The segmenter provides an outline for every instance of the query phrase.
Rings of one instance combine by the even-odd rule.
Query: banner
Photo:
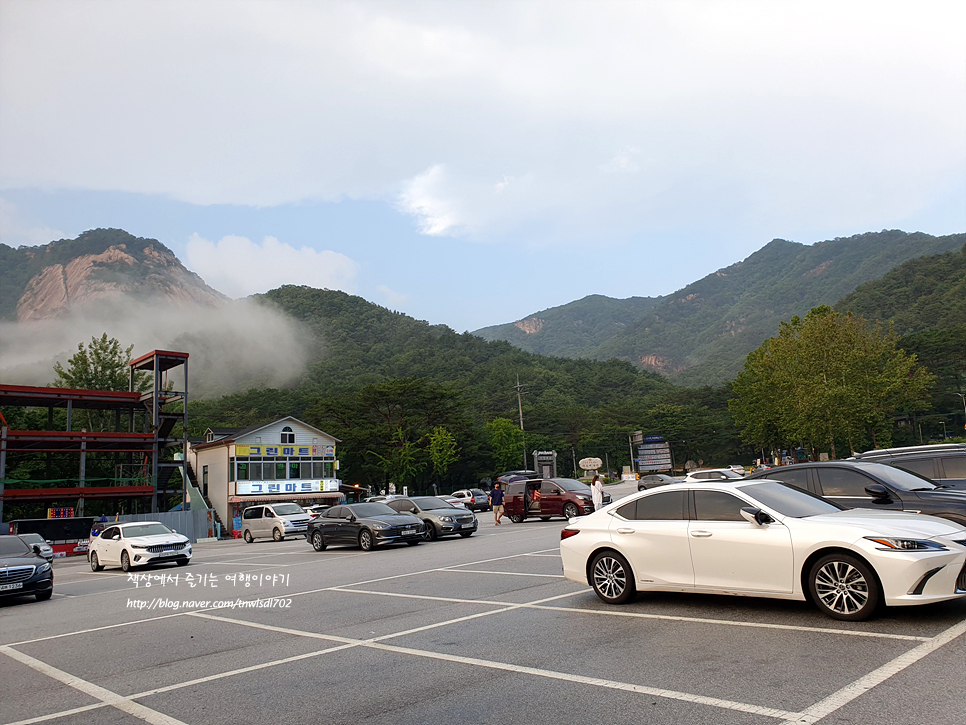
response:
[[[235,453],[236,457],[252,456],[259,457],[293,457],[297,456],[314,457],[334,457],[334,445],[323,446],[269,445],[255,444],[257,445],[235,445]]]
[[[320,480],[263,481],[240,481],[236,483],[236,495],[290,494],[325,492],[338,492],[342,481],[338,479],[324,479]]]

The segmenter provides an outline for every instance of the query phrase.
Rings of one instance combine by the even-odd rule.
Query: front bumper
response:
[[[9,596],[31,595],[41,592],[51,590],[53,586],[53,571],[50,567],[47,571],[39,573],[35,571],[30,577],[23,581],[19,581],[7,583],[0,583],[0,597]]]
[[[158,552],[152,552],[147,550],[133,549],[130,551],[132,565],[138,566],[182,560],[190,560],[192,556],[191,544],[187,544],[183,549]]]
[[[384,544],[399,543],[411,541],[422,541],[425,535],[425,526],[413,526],[412,529],[408,529],[401,531],[395,528],[381,530],[375,528],[372,532],[376,543],[380,545]],[[411,531],[414,533],[403,533],[403,531]]]
[[[909,552],[870,552],[866,547],[861,546],[862,553],[871,560],[882,585],[886,606],[907,606],[937,602],[966,597],[966,552],[962,549],[931,553]]]

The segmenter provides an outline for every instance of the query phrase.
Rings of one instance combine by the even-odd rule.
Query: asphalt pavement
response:
[[[129,575],[112,568],[93,574],[81,558],[55,561],[55,595],[50,601],[8,600],[0,602],[0,723],[145,723],[203,725],[221,723],[355,723],[397,725],[523,722],[527,725],[665,723],[745,724],[838,723],[962,725],[966,720],[962,690],[966,666],[966,601],[889,610],[867,623],[844,623],[825,618],[808,603],[751,598],[676,594],[644,594],[625,607],[607,607],[590,590],[563,579],[557,550],[562,520],[494,526],[491,513],[479,513],[480,529],[474,536],[365,552],[343,546],[316,553],[305,540],[199,543],[189,567],[161,566]],[[632,483],[607,488],[616,499],[637,489]]]

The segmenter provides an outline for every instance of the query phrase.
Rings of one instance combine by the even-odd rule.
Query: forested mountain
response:
[[[118,229],[96,229],[85,232],[74,239],[64,239],[40,246],[14,248],[0,243],[0,320],[28,321],[58,317],[101,300],[127,295],[143,300],[161,299],[168,302],[189,302],[194,304],[217,305],[227,301],[226,297],[210,287],[196,274],[186,269],[171,251],[157,240],[140,238]]]
[[[524,350],[541,354],[578,358],[592,358],[599,346],[612,337],[621,333],[626,327],[657,306],[662,297],[633,297],[625,299],[615,299],[600,295],[590,295],[571,303],[539,312],[532,316],[516,322],[483,328],[473,333],[489,340],[504,340]]]
[[[718,384],[733,378],[750,352],[776,331],[779,322],[804,313],[821,303],[831,305],[863,283],[879,277],[901,263],[921,256],[959,250],[966,241],[966,233],[941,237],[893,230],[859,235],[807,245],[776,239],[743,261],[719,271],[659,300],[638,319],[613,332],[592,351],[584,347],[581,356],[597,359],[618,358],[667,375],[672,381],[687,385]],[[540,349],[549,354],[564,354],[577,320],[572,318],[569,326],[564,318],[513,341],[526,349]],[[528,317],[544,320],[553,314],[563,316],[561,307]]]
[[[468,333],[459,334],[444,326],[432,326],[342,292],[287,286],[258,297],[263,303],[298,318],[312,347],[311,361],[298,387],[290,390],[256,390],[192,404],[192,431],[197,434],[207,426],[242,426],[290,413],[343,440],[341,451],[347,480],[379,481],[382,464],[376,453],[385,458],[409,445],[424,456],[427,437],[440,425],[453,433],[461,450],[459,461],[442,480],[426,462],[411,484],[423,488],[435,479],[447,486],[469,485],[499,468],[486,426],[496,418],[518,419],[516,379],[526,386],[522,402],[526,432],[525,450],[552,449],[560,451],[560,473],[570,475],[572,459],[591,455],[609,459],[612,465],[628,464],[628,432],[640,429],[661,433],[675,442],[675,456],[728,461],[752,456],[740,443],[727,410],[728,388],[691,390],[676,387],[655,373],[639,370],[624,360],[596,361],[547,357],[525,352],[503,341],[489,342]],[[519,459],[511,467],[523,465],[521,446]]]

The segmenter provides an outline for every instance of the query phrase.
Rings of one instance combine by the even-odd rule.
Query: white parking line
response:
[[[187,725],[184,722],[132,701],[106,689],[51,666],[28,655],[22,653],[7,646],[0,646],[0,652],[43,674],[99,700],[104,703],[153,725]]]
[[[516,572],[504,571],[471,570],[455,568],[445,568],[438,570],[442,572],[457,573],[484,574],[490,575],[519,576],[555,578],[561,579],[566,578],[562,575]]]
[[[946,644],[966,633],[966,621],[962,621],[920,645],[898,656],[894,659],[806,709],[796,716],[787,720],[781,725],[809,725],[824,718],[893,676],[899,673]]]

